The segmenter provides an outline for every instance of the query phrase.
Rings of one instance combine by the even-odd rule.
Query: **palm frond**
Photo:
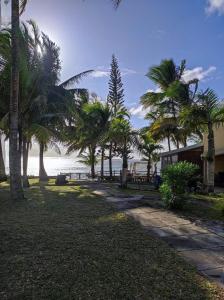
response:
[[[59,85],[60,87],[67,88],[72,85],[74,84],[78,84],[80,81],[81,80],[85,77],[92,73],[95,70],[88,70],[86,71],[85,71],[74,76],[73,76]]]
[[[122,1],[123,0],[111,0],[114,5],[115,9],[117,9]]]
[[[20,15],[23,14],[23,13],[25,10],[27,4],[29,0],[20,0]]]

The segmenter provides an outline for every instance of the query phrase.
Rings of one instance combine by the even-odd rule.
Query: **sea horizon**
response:
[[[74,158],[75,157],[58,156],[60,157],[50,156],[45,156],[44,161],[45,169],[49,177],[50,176],[55,176],[61,173],[90,173],[90,167],[86,166],[78,161],[79,159],[78,157]],[[39,176],[39,156],[29,156],[28,163],[28,176]],[[118,158],[113,158],[112,163],[113,171],[119,172],[122,168],[122,159]],[[128,161],[128,165],[129,169],[132,163],[136,162],[141,162],[141,159],[129,159]],[[109,164],[108,160],[104,160],[104,171],[107,172],[109,171]],[[146,165],[145,163],[139,164],[138,169],[140,171],[146,171]],[[6,157],[6,169],[7,175],[9,172],[9,166],[8,157]],[[95,167],[96,172],[100,171],[101,167],[100,161]]]

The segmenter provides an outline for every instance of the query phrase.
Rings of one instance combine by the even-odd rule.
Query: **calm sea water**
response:
[[[90,168],[87,167],[79,162],[75,158],[65,157],[45,157],[44,159],[44,163],[46,171],[49,176],[53,176],[57,175],[62,172],[63,173],[76,173],[81,172],[85,173],[90,171]],[[31,156],[30,158],[29,156],[28,167],[28,175],[31,175],[38,176],[39,170],[39,158],[35,156]],[[116,171],[120,171],[122,167],[122,160],[120,159],[114,159],[113,162],[113,170]],[[142,171],[146,171],[146,165],[139,165],[137,170]],[[104,167],[105,171],[109,171],[108,161],[104,161]],[[100,171],[100,165],[99,163],[96,167],[96,171]],[[129,166],[130,168],[130,164],[134,162],[140,160],[130,160],[129,162]],[[6,161],[6,166],[8,172],[8,161]]]

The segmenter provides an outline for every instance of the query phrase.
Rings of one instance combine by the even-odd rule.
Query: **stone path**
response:
[[[196,267],[200,273],[215,281],[224,287],[224,228],[223,226],[211,223],[199,223],[197,224],[189,220],[164,209],[138,205],[143,196],[139,195],[131,197],[126,195],[115,195],[111,196],[109,189],[98,186],[98,188],[94,193],[104,196],[108,202],[112,203],[119,209],[123,211],[128,215],[132,217],[137,221],[151,234],[160,238],[178,251],[181,256]]]

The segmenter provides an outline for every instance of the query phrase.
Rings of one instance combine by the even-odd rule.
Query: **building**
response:
[[[202,158],[203,152],[203,143],[198,143],[200,144],[193,145],[186,147],[162,153],[161,152],[160,158],[161,156],[161,169],[163,169],[169,164],[181,161],[186,161],[191,162],[198,165],[200,168],[201,172],[203,172],[203,162]]]
[[[203,158],[207,156],[208,148],[208,144],[207,135],[204,135],[203,142],[201,143],[182,148],[162,153],[160,154],[161,160],[161,169],[164,169],[168,164],[173,163],[180,161],[186,161],[191,162],[198,165],[200,169],[200,171],[203,176],[205,181],[206,177],[205,170],[207,169],[206,166],[207,161]],[[219,186],[224,186],[224,126],[214,128],[215,153],[215,184]]]

